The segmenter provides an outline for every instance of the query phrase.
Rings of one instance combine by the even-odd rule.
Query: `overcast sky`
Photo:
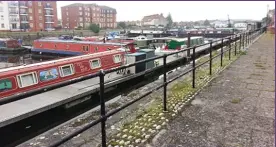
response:
[[[100,5],[104,5],[115,8],[117,11],[117,21],[137,20],[141,20],[145,15],[158,14],[163,13],[166,17],[169,12],[172,15],[173,21],[190,21],[210,19],[227,19],[227,15],[229,14],[230,19],[248,19],[259,20],[266,16],[267,9],[267,5],[269,5],[269,9],[275,9],[275,1],[57,1],[58,13],[58,18],[61,18],[61,13],[60,7],[70,4],[75,3],[95,3]]]

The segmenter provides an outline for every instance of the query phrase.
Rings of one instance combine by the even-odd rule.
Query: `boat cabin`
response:
[[[33,44],[32,52],[51,53],[55,54],[72,55],[77,55],[90,54],[107,51],[122,48],[128,48],[133,49],[133,42],[125,43],[110,42],[94,41],[95,42],[90,41],[86,41],[66,40],[56,40],[38,39],[40,40],[35,40]]]
[[[18,40],[7,38],[2,38],[4,39],[0,39],[0,48],[17,48],[21,47],[18,41]]]

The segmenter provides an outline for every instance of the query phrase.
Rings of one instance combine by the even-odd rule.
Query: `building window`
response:
[[[39,20],[42,20],[42,16],[39,16]]]
[[[91,69],[94,69],[102,67],[101,66],[100,59],[93,59],[95,60],[90,60]]]
[[[3,7],[0,7],[0,12],[3,12]]]
[[[12,81],[9,79],[1,79],[0,82],[0,92],[7,91],[7,90],[11,90],[12,88]]]
[[[30,23],[30,27],[33,28],[33,23]]]
[[[68,12],[66,12],[66,15],[68,15]]]
[[[32,16],[29,16],[29,20],[33,20]]]
[[[1,27],[1,28],[5,28],[4,24],[2,22]]]
[[[79,7],[79,10],[82,10],[82,7]]]
[[[38,6],[41,6],[42,5],[41,2],[38,2]]]
[[[18,75],[17,74],[17,79],[19,87],[22,88],[34,85],[38,83],[37,76],[35,72],[31,72],[29,73]]]
[[[41,9],[38,9],[38,13],[41,13]]]
[[[67,21],[69,21],[69,18],[67,16]]]
[[[96,15],[94,12],[93,14],[94,18]]]
[[[90,16],[90,13],[88,13],[87,16]]]
[[[16,29],[17,28],[17,24],[12,24],[12,29]]]
[[[32,1],[28,1],[29,6],[32,6]]]
[[[40,81],[43,81],[41,82],[53,80],[57,78],[58,78],[58,72],[56,68],[51,69],[42,71],[41,70],[39,75]]]
[[[32,9],[30,7],[29,9],[29,13],[32,13]]]
[[[39,27],[42,28],[43,27],[42,23],[39,23]]]
[[[61,66],[60,69],[60,73],[61,77],[64,77],[69,76],[74,74],[73,65],[71,64],[69,65]]]
[[[1,16],[1,20],[4,20],[4,16],[2,14]]]
[[[79,21],[83,21],[83,18],[81,17],[80,16]]]

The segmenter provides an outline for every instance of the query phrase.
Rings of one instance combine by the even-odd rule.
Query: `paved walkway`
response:
[[[275,90],[275,77],[274,73],[275,61],[275,57],[274,38],[270,35],[264,35],[251,46],[247,54],[242,56],[227,69],[223,72],[207,87],[198,94],[192,104],[182,111],[169,125],[166,130],[162,130],[153,140],[150,146],[161,147],[274,147],[274,125],[275,119],[274,115],[275,109],[274,102]]]

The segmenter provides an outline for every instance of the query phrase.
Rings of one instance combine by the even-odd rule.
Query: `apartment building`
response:
[[[0,4],[0,12],[1,20],[3,17],[5,28],[0,30],[4,31],[29,31],[54,30],[57,25],[57,13],[56,2],[54,1],[1,1],[2,5]],[[0,28],[1,28],[2,24],[1,24]],[[3,12],[1,12],[2,9]]]
[[[76,3],[74,4],[69,5],[62,7],[61,8],[62,20],[62,24],[63,28],[65,28],[74,29],[78,27],[87,28],[92,23],[98,24],[100,28],[115,28],[117,27],[116,20],[116,13],[117,15],[116,9],[110,7],[104,6],[100,6],[96,4],[86,4]]]
[[[0,31],[6,31],[10,29],[9,22],[9,17],[8,6],[8,2],[6,1],[0,1]]]

